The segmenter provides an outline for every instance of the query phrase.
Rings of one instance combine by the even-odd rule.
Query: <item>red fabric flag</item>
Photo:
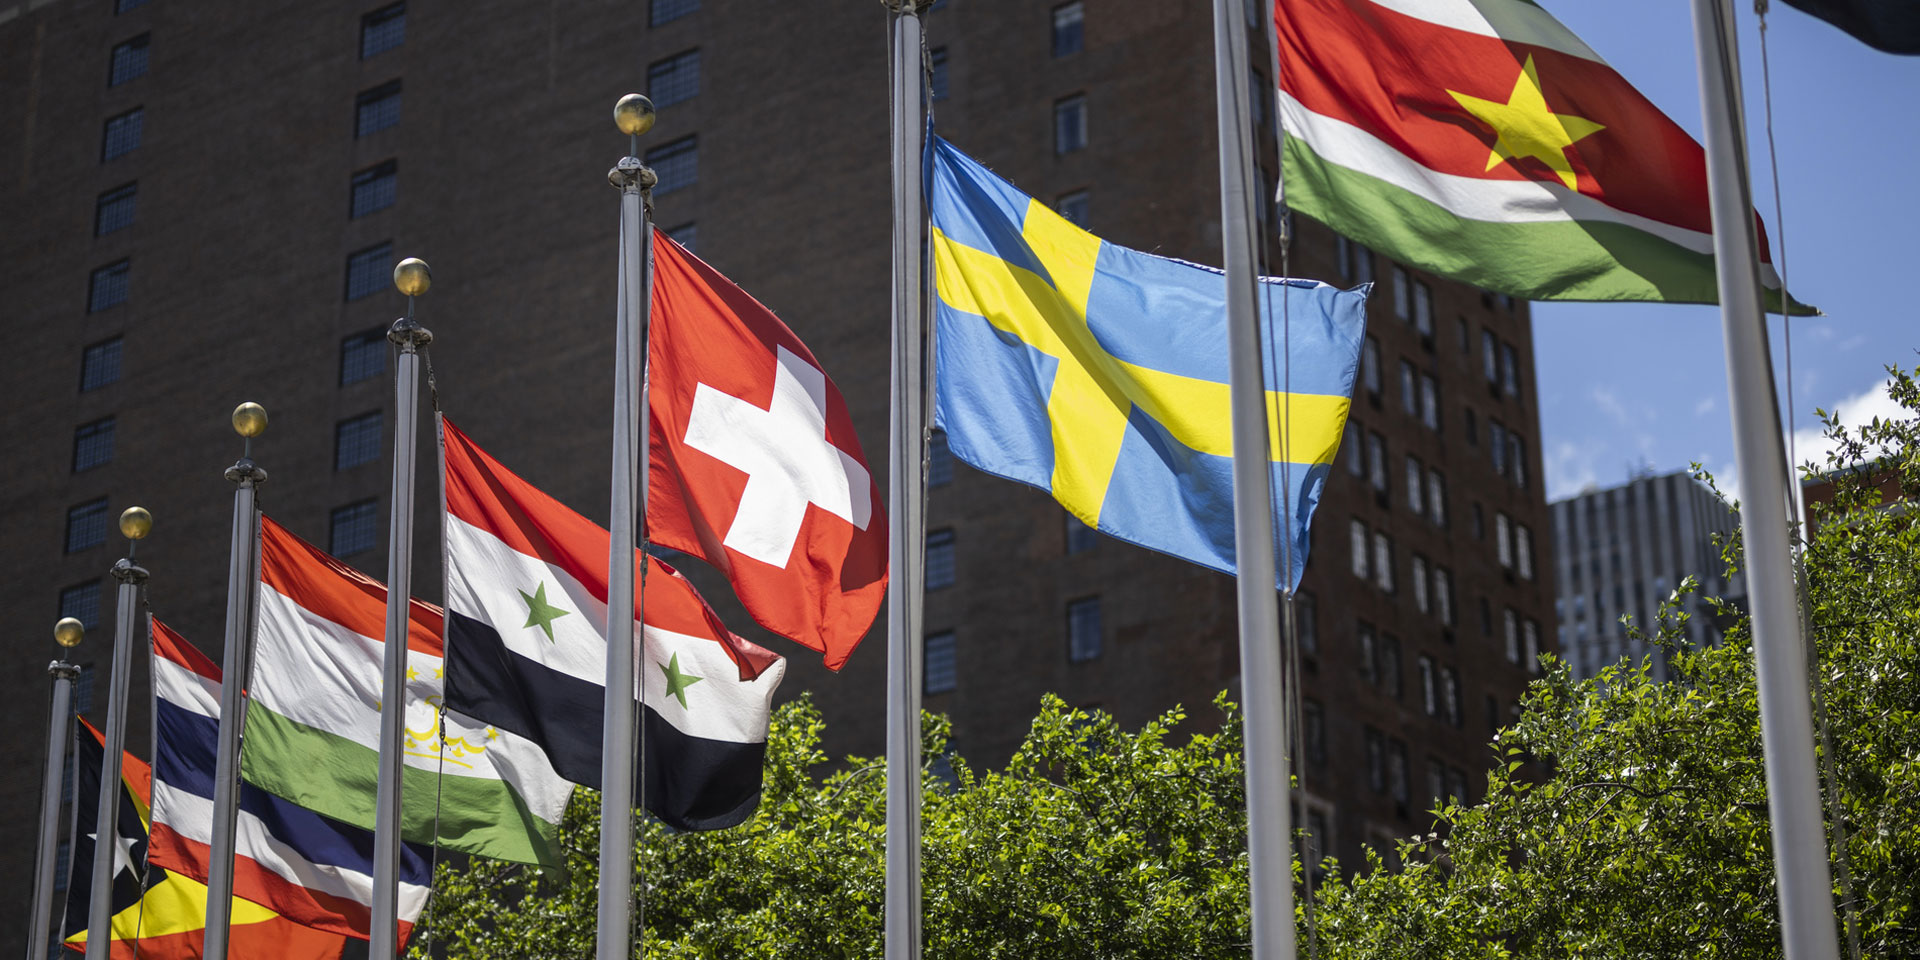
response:
[[[885,592],[887,561],[886,509],[856,437],[844,398],[800,339],[768,309],[657,230],[650,338],[651,469],[647,518],[651,542],[696,556],[726,573],[746,610],[766,628],[823,653],[826,667],[839,670],[871,624]]]

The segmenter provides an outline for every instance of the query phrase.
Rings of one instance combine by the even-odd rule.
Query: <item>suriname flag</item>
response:
[[[1700,145],[1563,25],[1532,0],[1276,0],[1286,195],[1292,208],[1400,261],[1491,290],[1529,299],[1717,302],[1705,157]],[[1769,302],[1777,307],[1779,283],[1761,230],[1760,255]]]

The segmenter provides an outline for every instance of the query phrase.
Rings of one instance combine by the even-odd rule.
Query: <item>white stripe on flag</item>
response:
[[[1525,0],[1371,0],[1377,5],[1404,15],[1440,26],[1488,37],[1547,48],[1572,56],[1604,64],[1605,60],[1544,9]]]

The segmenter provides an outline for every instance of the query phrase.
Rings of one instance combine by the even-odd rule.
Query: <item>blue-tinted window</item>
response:
[[[110,59],[109,87],[116,86],[142,77],[148,72],[150,35],[143,34],[113,47]]]
[[[926,538],[925,571],[926,589],[933,590],[952,586],[956,579],[955,542],[954,532],[950,529],[930,532]]]
[[[94,270],[90,276],[88,307],[89,313],[102,311],[125,302],[128,296],[130,271],[130,260],[123,259]]]
[[[700,51],[692,50],[651,64],[648,69],[648,97],[657,109],[688,100],[698,94],[700,87]]]
[[[1065,553],[1074,554],[1091,549],[1097,545],[1099,536],[1098,531],[1070,513],[1065,515]]]
[[[115,0],[115,14],[118,15],[146,4],[149,0]]]
[[[397,197],[397,161],[389,160],[375,166],[355,173],[351,180],[350,218],[357,218],[392,206]]]
[[[659,26],[688,15],[699,9],[699,0],[652,0],[649,19],[649,26]]]
[[[401,81],[395,80],[357,94],[356,102],[355,137],[362,137],[396,126],[400,121],[402,88]]]
[[[953,631],[947,631],[925,637],[924,664],[924,689],[926,694],[938,694],[952,691],[957,688],[956,640]]]
[[[697,223],[690,222],[666,230],[666,235],[672,240],[691,253],[697,253],[698,232]]]
[[[108,417],[77,427],[75,433],[73,460],[73,472],[79,472],[109,463],[113,459],[115,430],[115,418]]]
[[[1076,190],[1060,196],[1056,203],[1056,210],[1063,219],[1083,228],[1088,227],[1089,194],[1088,190]]]
[[[345,299],[349,301],[360,299],[378,291],[386,284],[390,283],[393,264],[391,243],[387,242],[349,254],[346,271]]]
[[[378,544],[379,526],[379,513],[377,500],[367,500],[334,509],[330,516],[330,541],[329,552],[336,557],[344,557],[372,549]]]
[[[929,90],[931,98],[936,100],[945,99],[949,96],[948,75],[948,53],[945,47],[931,49],[928,54],[929,74]]]
[[[102,147],[102,162],[111,160],[130,152],[140,146],[143,126],[143,108],[135,108],[107,120],[104,127]]]
[[[102,545],[106,538],[108,514],[108,499],[103,497],[98,499],[70,508],[66,525],[65,551],[71,553]]]
[[[945,431],[936,429],[930,434],[927,470],[927,486],[940,486],[951,482],[953,478],[953,459]]]
[[[1087,145],[1088,138],[1085,96],[1075,95],[1056,102],[1054,112],[1055,154],[1064,154],[1084,149]]]
[[[130,183],[99,194],[96,203],[95,236],[102,236],[130,226],[134,219],[137,194],[137,184]]]
[[[656,195],[662,195],[697,183],[698,146],[696,137],[689,136],[647,151],[643,161],[656,172],[658,181],[652,192]]]
[[[1067,609],[1068,631],[1068,650],[1070,662],[1085,662],[1099,657],[1103,651],[1103,642],[1100,597],[1093,597],[1070,602]]]
[[[343,386],[380,375],[385,371],[385,360],[388,354],[386,334],[387,327],[378,327],[344,338],[341,345],[340,376],[339,383]]]
[[[360,57],[365,59],[401,45],[404,41],[405,27],[405,3],[396,3],[375,10],[361,16]]]
[[[383,426],[383,415],[376,411],[338,422],[336,429],[336,470],[346,470],[360,465],[377,461],[380,457]]]
[[[80,621],[84,628],[90,631],[97,629],[100,622],[101,598],[101,581],[96,580],[68,587],[62,590],[59,599],[59,614],[61,618],[71,617]]]
[[[116,337],[87,347],[83,353],[83,363],[80,390],[84,392],[106,386],[117,381],[120,377],[122,348],[122,338]]]
[[[1084,5],[1079,0],[1052,8],[1052,56],[1060,57],[1079,51],[1083,48],[1084,34]]]

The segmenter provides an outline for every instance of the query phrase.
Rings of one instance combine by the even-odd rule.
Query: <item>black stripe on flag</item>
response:
[[[605,685],[564,674],[510,650],[488,623],[448,610],[444,701],[446,708],[523,737],[542,747],[560,777],[595,789],[599,789]],[[758,808],[765,744],[724,741],[687,735],[646,706],[642,710],[644,752],[636,771],[647,811],[678,830],[708,830],[729,827],[745,821]]]

